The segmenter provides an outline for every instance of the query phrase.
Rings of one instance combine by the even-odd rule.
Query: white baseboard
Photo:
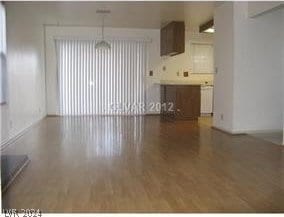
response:
[[[282,132],[282,130],[280,129],[272,129],[256,130],[229,130],[219,127],[213,126],[212,128],[219,130],[232,135],[237,135],[250,134],[267,133]]]
[[[246,133],[239,131],[234,131],[225,129],[220,127],[212,126],[212,128],[228,134],[233,135],[242,135],[246,134]]]
[[[253,130],[247,131],[247,134],[254,134],[269,133],[283,133],[283,130],[279,129],[267,129],[265,130]]]
[[[23,129],[13,135],[1,142],[0,151],[1,151],[5,150],[8,146],[17,140],[21,137],[32,128],[47,116],[44,116],[42,117]]]

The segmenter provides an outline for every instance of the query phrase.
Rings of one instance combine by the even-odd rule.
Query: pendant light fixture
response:
[[[202,33],[214,33],[214,20],[212,19],[207,22],[199,26],[199,32]]]
[[[95,49],[98,50],[108,50],[112,47],[111,46],[104,38],[104,21],[105,15],[110,13],[110,10],[97,10],[96,13],[98,14],[102,14],[102,40],[98,41],[95,46]]]

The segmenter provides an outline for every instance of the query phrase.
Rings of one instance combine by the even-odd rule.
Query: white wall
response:
[[[234,74],[233,63],[234,39],[233,24],[233,4],[229,2],[226,2],[217,7],[215,12],[214,19],[215,27],[214,40],[215,56],[214,56],[217,72],[214,77],[214,108],[213,125],[218,128],[224,130],[232,132],[233,128],[233,72]]]
[[[19,8],[15,7],[10,7],[10,4],[7,4],[7,44],[8,60],[7,64],[8,76],[8,96],[7,105],[1,106],[2,124],[2,129],[1,144],[5,142],[40,119],[45,115],[45,84],[44,63],[43,40],[43,30],[42,26],[31,22],[23,16],[17,16]]]
[[[277,7],[279,7],[284,4],[280,1],[272,2],[273,1],[265,2],[258,2],[250,1],[252,2],[248,2],[248,16],[250,17],[254,17],[270,11],[271,10]]]
[[[216,48],[216,59],[219,70],[215,80],[215,98],[214,102],[215,108],[214,126],[221,128],[233,133],[238,133],[256,131],[269,131],[282,129],[283,122],[282,95],[282,85],[281,46],[283,39],[281,36],[281,31],[279,27],[283,25],[281,18],[281,11],[277,10],[263,15],[256,18],[248,18],[248,2],[229,2],[223,4],[216,9],[215,17],[216,37],[217,47],[223,39],[227,46]],[[227,65],[229,69],[226,75],[220,73],[220,64]],[[227,31],[227,28],[232,28],[232,36],[226,39],[223,38]],[[229,117],[224,116],[223,122],[220,117],[220,113],[224,113],[229,111]],[[232,62],[228,62],[226,56],[232,58]],[[232,15],[225,12],[229,7]],[[228,46],[234,46],[229,50]],[[226,28],[223,26],[226,21]],[[218,29],[222,32],[217,33]],[[224,109],[226,105],[228,110]],[[228,94],[223,93],[228,91]],[[222,98],[223,102],[219,99]]]
[[[278,28],[283,25],[281,18],[281,10],[277,10],[263,15],[256,18],[247,18],[247,2],[235,2],[234,7],[234,29],[235,33],[234,38],[235,43],[234,56],[234,110],[233,125],[234,131],[274,130],[282,129],[282,122],[283,118],[282,109],[282,77],[283,75],[281,67],[281,46],[283,39],[281,36],[281,28]]]

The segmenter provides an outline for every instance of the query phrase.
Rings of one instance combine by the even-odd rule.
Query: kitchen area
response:
[[[153,82],[155,87],[159,89],[161,106],[161,118],[168,120],[198,120],[199,117],[212,117],[213,113],[214,65],[213,44],[214,22],[210,20],[199,27],[198,30],[187,29],[183,21],[176,21],[170,22],[162,27],[160,33],[160,54],[162,61],[160,65],[159,73],[155,74],[155,70],[150,70],[148,78]]]

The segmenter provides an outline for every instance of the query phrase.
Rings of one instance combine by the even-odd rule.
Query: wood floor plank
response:
[[[171,122],[161,121],[158,116],[115,117],[48,117],[13,144],[6,149],[4,154],[27,154],[31,161],[29,165],[3,196],[3,208],[33,208],[40,209],[44,212],[284,212],[284,148],[256,138],[244,135],[232,136],[210,128],[210,119],[203,118],[199,121],[187,121]]]

